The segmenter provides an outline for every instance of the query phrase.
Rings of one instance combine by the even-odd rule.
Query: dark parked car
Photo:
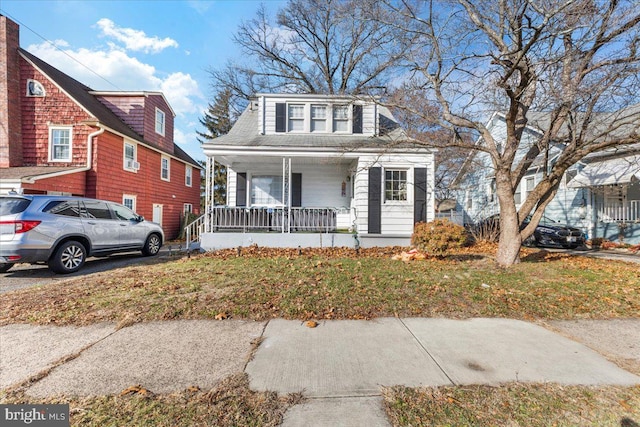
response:
[[[119,252],[140,251],[146,256],[157,255],[164,240],[163,230],[159,224],[147,221],[123,205],[107,201],[77,197],[32,195],[0,196],[0,272],[6,272],[16,263],[29,263],[46,262],[52,271],[63,274],[75,272],[81,268],[88,256],[105,255]]]
[[[547,217],[543,216],[535,230],[533,235],[531,236],[523,243],[528,246],[555,247],[560,247],[574,249],[585,244],[585,234],[578,228],[562,224]],[[482,228],[486,230],[495,230],[495,236],[499,235],[500,218],[498,213],[480,222],[476,227]],[[530,216],[528,216],[522,225],[521,229],[525,228],[530,222]]]

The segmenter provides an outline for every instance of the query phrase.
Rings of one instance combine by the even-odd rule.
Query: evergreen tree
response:
[[[230,112],[230,106],[231,90],[223,90],[214,97],[214,101],[209,104],[208,108],[203,117],[199,120],[201,124],[205,128],[203,132],[195,131],[199,135],[198,142],[204,143],[228,133],[233,125],[233,121]],[[226,202],[226,167],[215,161],[213,182],[214,188],[214,205],[224,205]],[[207,178],[203,175],[203,179]]]

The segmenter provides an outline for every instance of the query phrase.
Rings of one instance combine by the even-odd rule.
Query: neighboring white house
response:
[[[623,240],[628,243],[640,243],[640,143],[587,156],[566,171],[556,195],[545,210],[545,216],[555,221],[581,228],[589,238],[601,237],[613,241]],[[463,213],[465,223],[472,224],[499,212],[493,166],[488,154],[480,152],[470,154],[453,184],[457,189],[457,210]],[[541,181],[544,170],[545,160],[541,154],[532,164],[515,191],[516,207],[527,198],[527,194]],[[529,124],[522,137],[522,154],[532,144],[536,144],[543,133],[534,125],[538,123],[543,125],[548,118],[544,113],[531,113]],[[504,143],[506,132],[505,116],[495,113],[487,126],[498,144]],[[550,150],[547,161],[551,166],[562,152],[562,145],[553,145]],[[637,129],[638,124],[631,124]]]
[[[330,246],[363,247],[395,245],[409,245],[415,222],[434,220],[434,151],[412,143],[387,109],[373,101],[344,96],[285,94],[256,94],[228,134],[204,143],[202,147],[207,159],[206,202],[205,214],[199,223],[201,247],[206,250],[253,245],[276,247],[319,247]],[[227,206],[214,206],[212,178],[214,161],[227,167]]]

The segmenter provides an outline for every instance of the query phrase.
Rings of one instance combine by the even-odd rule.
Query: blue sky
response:
[[[243,56],[231,39],[240,22],[253,18],[261,3],[265,4],[269,12],[275,13],[286,1],[256,1],[244,0],[208,1],[194,0],[186,1],[150,0],[142,1],[86,0],[82,1],[12,0],[0,0],[0,13],[20,24],[20,43],[22,47],[57,68],[96,90],[162,91],[176,113],[174,141],[196,159],[204,158],[196,138],[195,130],[204,130],[198,121],[203,114],[212,95],[207,69],[221,67],[229,60],[239,59]]]

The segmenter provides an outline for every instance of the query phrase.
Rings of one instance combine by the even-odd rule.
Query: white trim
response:
[[[162,136],[165,136],[166,130],[166,114],[164,111],[157,107],[155,107],[154,122],[154,132]],[[162,122],[161,123],[162,126],[161,133],[158,129],[159,122],[158,117],[158,113],[160,113],[162,118]]]
[[[193,204],[191,203],[183,203],[183,214],[188,213],[193,213]],[[189,207],[189,210],[185,209],[188,207]]]
[[[161,156],[161,172],[160,176],[161,180],[166,181],[170,181],[170,173],[171,165],[170,167],[171,159],[169,156],[163,156],[165,155]],[[163,161],[166,160],[167,162],[167,169],[166,167],[167,174],[167,178],[163,177],[164,166]]]
[[[65,125],[49,125],[48,130],[48,161],[54,163],[52,162],[63,163],[68,163],[72,162],[73,156],[73,126]],[[58,130],[63,131],[68,131],[69,135],[68,134],[69,145],[68,143],[69,151],[68,157],[61,159],[54,158],[53,132]]]

